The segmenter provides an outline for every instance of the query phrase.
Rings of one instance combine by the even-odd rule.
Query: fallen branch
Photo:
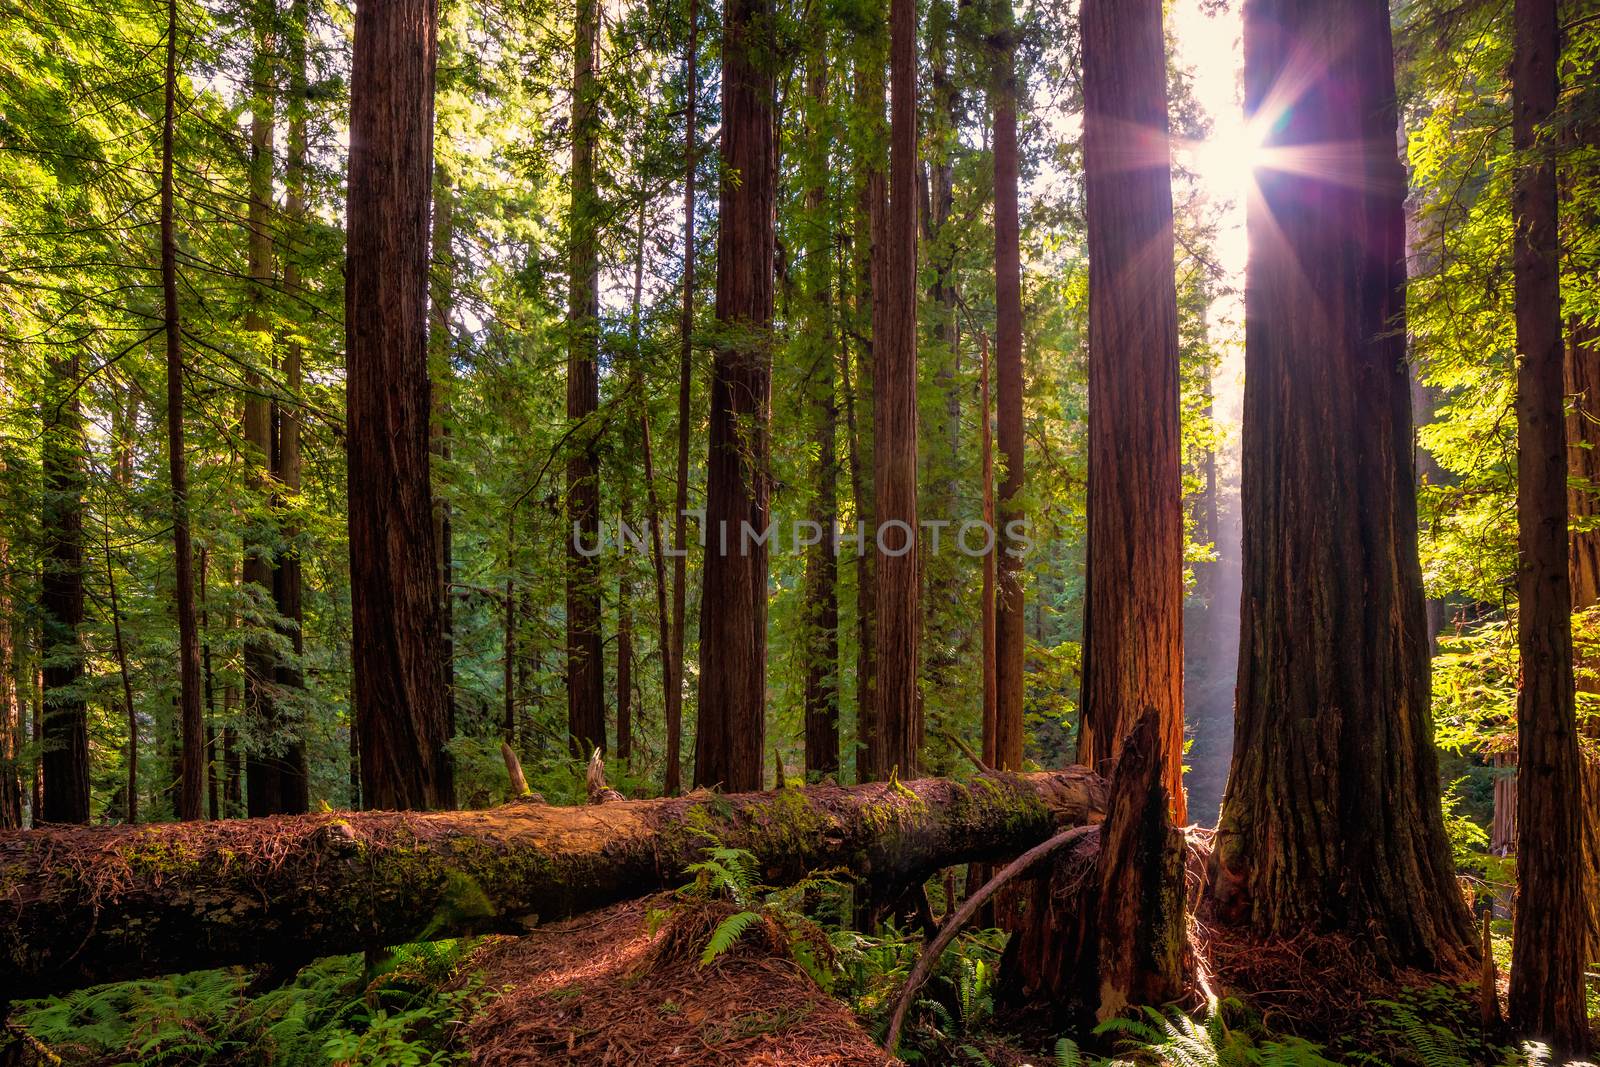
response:
[[[711,840],[753,852],[769,885],[794,881],[817,869],[845,866],[878,887],[915,884],[948,864],[1005,858],[1048,838],[1059,826],[1099,821],[1105,806],[1105,784],[1085,769],[1052,773],[983,776],[964,784],[942,779],[635,801],[564,807],[522,802],[484,811],[325,813],[271,819],[0,832],[0,1002],[77,986],[238,963],[288,969],[320,956],[480,931],[516,929],[530,917],[553,920],[678,884]]]
[[[1037,863],[1089,833],[1094,827],[1078,826],[1061,832],[1029,850],[1003,868],[976,892],[969,895],[960,908],[946,919],[934,940],[925,948],[908,978],[892,1016],[884,1048],[891,1054],[895,1053],[906,1016],[917,992],[930,974],[943,952],[978,911],[1005,884],[1024,873]]]

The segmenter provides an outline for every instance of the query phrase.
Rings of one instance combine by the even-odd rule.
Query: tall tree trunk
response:
[[[1584,974],[1587,927],[1582,874],[1582,777],[1576,724],[1570,619],[1572,600],[1568,560],[1567,454],[1558,232],[1558,191],[1553,139],[1547,127],[1558,93],[1559,29],[1556,0],[1516,0],[1512,69],[1514,146],[1520,154],[1513,186],[1513,261],[1518,354],[1517,377],[1519,576],[1518,636],[1523,676],[1518,698],[1518,876],[1509,1003],[1512,1024],[1521,1034],[1551,1043],[1561,1060],[1585,1053],[1588,1043]]]
[[[501,736],[504,742],[514,747],[516,738],[516,709],[517,705],[516,676],[518,654],[516,605],[517,591],[515,577],[508,573],[503,596],[503,669],[502,680],[504,695]],[[508,570],[512,567],[508,560]]]
[[[599,135],[598,94],[594,67],[600,20],[598,0],[578,0],[574,47],[568,317],[567,418],[574,427],[567,462],[567,566],[566,589],[568,731],[573,756],[586,759],[593,748],[606,749],[606,739],[599,575],[595,557],[584,553],[596,550],[599,531],[599,480],[595,416],[598,406],[598,204],[595,186],[595,153]]]
[[[1013,524],[1025,521],[1020,498],[1024,487],[1024,451],[1022,339],[1018,197],[1017,90],[1015,67],[1015,28],[1010,0],[999,0],[997,34],[999,41],[993,105],[994,119],[996,336],[994,358],[996,371],[998,444],[1005,471],[999,489],[995,642],[996,674],[996,768],[1020,770],[1024,746],[1023,717],[1026,645],[1024,596],[1022,586],[1023,547],[1020,538],[1012,537]]]
[[[671,797],[681,790],[681,741],[686,620],[688,480],[692,389],[692,369],[695,287],[695,196],[698,149],[697,105],[699,89],[698,66],[698,0],[688,0],[686,43],[684,53],[686,106],[685,113],[683,290],[681,310],[677,418],[677,447],[673,526],[673,565],[671,630],[666,651],[665,748],[664,793]]]
[[[981,503],[983,524],[991,532],[982,559],[982,578],[980,615],[982,700],[982,753],[984,764],[992,769],[999,760],[999,721],[996,596],[996,554],[999,542],[992,535],[995,526],[996,504],[994,493],[990,347],[987,333],[980,333],[980,367],[979,376]]]
[[[722,159],[724,170],[740,177],[721,188],[718,237],[716,316],[722,334],[713,353],[707,480],[706,547],[700,628],[701,668],[694,784],[740,791],[762,788],[764,761],[769,498],[769,435],[776,159],[773,74],[762,54],[762,36],[773,11],[769,0],[728,0],[724,14]]]
[[[811,9],[806,60],[806,155],[802,164],[805,184],[804,287],[806,390],[807,419],[817,448],[810,519],[816,525],[818,541],[806,549],[804,577],[804,606],[806,665],[803,687],[805,771],[809,780],[839,775],[838,678],[838,558],[831,541],[838,518],[835,371],[836,327],[834,319],[831,229],[827,192],[830,159],[827,28],[819,9]]]
[[[275,0],[256,0],[253,13],[253,52],[250,65],[250,147],[247,255],[251,282],[244,326],[254,345],[245,372],[243,428],[251,485],[263,497],[267,496],[274,451],[271,410],[259,367],[273,360],[268,298],[272,279],[274,251],[269,219],[273,186],[276,88],[275,68],[277,6]],[[244,709],[252,740],[245,760],[248,815],[258,817],[283,812],[284,759],[276,696],[276,660],[272,636],[257,622],[262,612],[249,612],[244,650]],[[244,552],[243,577],[248,597],[265,605],[273,591],[274,550],[269,518],[248,521],[251,536]]]
[[[943,417],[926,450],[929,462],[923,479],[929,490],[926,510],[935,522],[950,522],[958,512],[961,484],[961,387],[958,383],[960,361],[955,272],[960,237],[950,223],[954,205],[954,154],[960,130],[960,96],[950,77],[954,14],[950,0],[934,0],[927,9],[926,44],[930,77],[928,129],[924,133],[922,236],[932,275],[926,294],[934,316],[932,329],[934,377],[944,398]],[[951,692],[969,621],[964,612],[964,560],[929,543],[923,552],[925,693],[936,697]],[[949,697],[939,701],[946,710],[951,706]]]
[[[1600,607],[1600,498],[1600,324],[1569,311],[1566,326],[1565,392],[1571,399],[1566,422],[1569,523],[1569,570],[1574,613]],[[1600,207],[1592,196],[1600,171],[1594,151],[1600,144],[1600,89],[1591,84],[1578,87],[1583,101],[1572,110],[1582,117],[1564,130],[1563,155],[1574,160],[1563,180],[1562,211],[1566,229],[1575,236],[1600,232]],[[1593,744],[1600,736],[1600,725],[1591,716],[1578,723],[1588,744],[1582,745],[1583,779],[1584,906],[1588,921],[1586,963],[1600,962],[1600,762]],[[1575,687],[1589,698],[1600,693],[1600,668],[1590,647],[1575,651]],[[1584,284],[1581,263],[1575,284]]]
[[[292,240],[299,240],[305,223],[308,84],[306,50],[307,0],[292,0],[288,36],[289,118],[286,176],[286,217]],[[305,687],[300,665],[304,652],[302,574],[298,523],[291,517],[284,520],[280,533],[285,546],[274,556],[273,589],[276,610],[283,628],[281,636],[290,643],[292,657],[278,659],[274,675],[278,694],[297,693]],[[273,474],[281,506],[299,496],[302,485],[301,425],[298,406],[303,386],[303,350],[298,338],[290,337],[285,344],[281,375],[288,399],[273,405]],[[288,737],[280,768],[280,807],[285,814],[309,811],[309,761],[303,726]],[[283,285],[287,293],[297,294],[302,286],[297,257],[289,256],[284,265]]]
[[[1442,820],[1436,756],[1431,741],[1429,669],[1412,468],[1412,427],[1404,348],[1404,175],[1395,153],[1396,108],[1388,8],[1352,0],[1256,0],[1245,9],[1246,110],[1268,131],[1266,160],[1287,156],[1287,165],[1259,167],[1247,218],[1249,243],[1243,463],[1243,593],[1235,745],[1214,855],[1217,918],[1267,937],[1331,931],[1359,938],[1381,964],[1458,969],[1476,957],[1475,938],[1457,887]],[[1314,153],[1317,168],[1294,166],[1299,153]],[[1297,87],[1294,101],[1281,98],[1286,77]]]
[[[881,29],[862,32],[856,69],[857,117],[861,135],[856,148],[860,182],[855,222],[854,267],[858,326],[865,325],[869,339],[857,346],[855,389],[845,376],[853,507],[865,538],[872,538],[878,514],[875,480],[867,465],[875,457],[876,393],[875,354],[885,333],[886,303],[876,295],[883,289],[887,267],[888,225],[887,180],[883,145],[889,140],[884,118],[888,103],[885,79],[886,41]],[[878,668],[876,615],[878,571],[874,547],[866,543],[859,548],[857,560],[857,779],[862,782],[882,778],[886,771],[876,686]],[[874,0],[875,15],[882,11],[882,0]],[[863,305],[870,310],[865,317],[858,311]],[[856,412],[855,398],[864,410]]]
[[[431,455],[446,466],[452,457],[451,403],[454,386],[455,341],[452,324],[456,278],[456,262],[453,249],[455,197],[451,175],[445,167],[436,163],[433,190],[429,339],[430,375],[433,387],[430,438]],[[454,621],[453,514],[450,500],[440,492],[435,495],[433,516],[440,581],[439,596],[443,640],[441,648],[448,704],[447,718],[452,737],[455,731],[457,708]],[[433,479],[441,486],[448,485],[441,469],[436,466]]]
[[[390,0],[358,7],[351,92],[348,251],[346,297],[350,559],[351,563],[353,688],[362,803],[377,810],[452,806],[452,773],[448,758],[448,697],[439,653],[442,638],[430,484],[428,440],[431,393],[427,357],[427,306],[434,80],[437,16],[433,0]]]
[[[1160,0],[1084,0],[1080,16],[1084,93],[1084,160],[1089,261],[1089,371],[1088,540],[1078,761],[1105,774],[1120,755],[1123,740],[1142,717],[1154,712],[1164,760],[1163,783],[1174,823],[1187,821],[1183,787],[1183,674],[1182,617],[1184,577],[1179,425],[1179,348],[1166,87],[1167,67]]]
[[[632,752],[634,635],[632,602],[634,570],[619,530],[620,571],[618,578],[617,709],[617,754],[626,767],[631,767]],[[630,316],[629,385],[642,391],[642,307],[646,237],[645,198],[641,195],[637,209]],[[619,470],[620,521],[626,526],[633,520],[631,470]],[[648,432],[648,419],[644,416],[637,425],[630,423],[625,432],[625,440],[631,445],[634,432]],[[649,495],[651,505],[647,522],[655,523],[653,490]],[[641,447],[648,453],[648,442]]]
[[[86,701],[79,690],[84,671],[84,656],[80,632],[84,610],[82,521],[82,422],[76,386],[80,364],[76,356],[49,360],[42,453],[43,483],[43,559],[41,589],[42,611],[40,701],[34,713],[34,738],[41,752],[36,779],[34,810],[37,822],[84,823],[89,819],[89,762]]]
[[[881,307],[882,333],[875,332],[874,371],[875,582],[875,696],[883,759],[879,767],[905,778],[916,776],[921,708],[919,682],[921,623],[917,489],[918,428],[917,261],[917,21],[915,0],[890,0],[890,82],[891,110],[889,199],[883,285],[873,288],[875,307]]]
[[[176,118],[177,50],[178,17],[176,0],[169,0],[168,9],[160,203],[161,269],[166,352],[168,454],[173,530],[176,611],[179,633],[179,714],[181,745],[181,775],[174,808],[180,821],[202,818],[205,748],[198,632],[195,605],[193,552],[190,528],[184,425],[184,374],[181,325],[177,293],[176,242],[174,224],[174,130]]]

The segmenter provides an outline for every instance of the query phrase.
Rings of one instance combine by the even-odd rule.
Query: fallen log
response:
[[[983,775],[964,784],[942,779],[635,801],[569,808],[523,802],[483,811],[327,813],[267,819],[99,828],[57,828],[0,833],[0,1003],[106,981],[241,963],[288,969],[316,957],[561,918],[677,884],[710,843],[750,850],[770,884],[796,880],[815,870],[839,866],[876,885],[910,885],[946,865],[1009,857],[1044,840],[1063,826],[1097,822],[1105,809],[1105,783],[1081,767],[1052,773]]]

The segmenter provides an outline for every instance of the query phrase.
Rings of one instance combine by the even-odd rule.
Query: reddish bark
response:
[[[875,332],[874,361],[875,594],[875,701],[882,760],[878,769],[914,777],[921,730],[919,680],[921,625],[917,484],[918,419],[917,400],[917,103],[916,0],[890,0],[890,85],[891,107],[889,199],[883,285],[873,287],[875,307],[882,306],[881,333]]]
[[[1443,824],[1430,716],[1429,659],[1417,538],[1409,390],[1405,370],[1403,173],[1395,149],[1396,110],[1389,17],[1385,6],[1347,1],[1256,0],[1245,9],[1246,110],[1267,130],[1267,159],[1312,152],[1317,168],[1259,166],[1248,212],[1249,257],[1243,459],[1243,594],[1235,746],[1214,852],[1213,900],[1217,919],[1265,936],[1337,931],[1364,941],[1381,964],[1461,969],[1476,957],[1475,937],[1457,888]]]
[[[350,156],[346,294],[348,443],[353,685],[362,803],[370,809],[449,807],[454,801],[447,751],[448,699],[440,654],[442,631],[428,448],[431,395],[427,361],[427,306],[434,80],[437,16],[433,0],[393,0],[358,6],[351,87]]]
[[[1510,1021],[1521,1034],[1549,1042],[1560,1059],[1583,1055],[1588,1044],[1584,972],[1588,939],[1582,868],[1582,780],[1576,723],[1570,618],[1572,602],[1568,554],[1567,454],[1559,261],[1557,175],[1546,125],[1555,107],[1558,89],[1559,32],[1556,0],[1516,0],[1512,71],[1514,147],[1528,156],[1518,161],[1513,188],[1513,263],[1518,356],[1517,377],[1519,576],[1518,636],[1523,678],[1518,697],[1518,876],[1509,1003]]]
[[[1024,549],[1020,538],[1012,536],[1015,523],[1026,522],[1020,499],[1025,485],[1024,451],[1021,274],[1018,202],[1017,83],[1015,68],[1015,30],[1010,0],[1002,0],[998,7],[999,48],[993,101],[994,133],[996,334],[994,351],[998,438],[1003,475],[999,488],[996,558],[995,659],[996,685],[994,766],[1000,769],[1020,769],[1023,757],[1026,638],[1022,573]]]
[[[1154,712],[1162,735],[1165,795],[1171,800],[1173,821],[1187,821],[1183,787],[1183,520],[1181,499],[1178,372],[1179,352],[1166,87],[1167,67],[1160,0],[1084,0],[1080,15],[1084,92],[1084,159],[1089,262],[1089,413],[1087,581],[1078,762],[1104,773],[1117,760],[1125,736],[1146,713]]]
[[[706,539],[700,637],[701,670],[694,782],[739,791],[758,789],[763,784],[766,666],[769,494],[771,324],[773,307],[776,141],[773,118],[774,82],[760,39],[772,10],[769,0],[730,0],[724,14],[722,159],[725,170],[738,174],[739,181],[722,183],[718,239],[716,315],[722,334],[713,353],[707,475]]]
[[[806,302],[808,349],[807,413],[817,447],[810,518],[823,533],[806,551],[805,572],[806,671],[803,686],[805,768],[808,779],[839,775],[839,714],[838,559],[830,540],[838,515],[837,405],[835,398],[835,347],[838,342],[834,321],[830,239],[826,194],[830,142],[825,121],[828,103],[828,63],[825,27],[818,14],[811,29],[813,39],[806,57],[807,115],[807,173],[804,281]]]

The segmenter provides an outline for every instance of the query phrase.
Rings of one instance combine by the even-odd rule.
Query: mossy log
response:
[[[93,983],[232,964],[294,967],[314,957],[565,917],[677,883],[712,840],[754,853],[768,882],[780,884],[821,868],[842,867],[876,885],[913,883],[946,865],[1014,856],[1065,826],[1099,821],[1105,806],[1105,784],[1088,770],[1072,768],[1054,773],[984,775],[963,784],[943,779],[636,801],[568,808],[523,802],[484,811],[327,813],[256,820],[100,828],[57,828],[0,834],[0,1002]]]

